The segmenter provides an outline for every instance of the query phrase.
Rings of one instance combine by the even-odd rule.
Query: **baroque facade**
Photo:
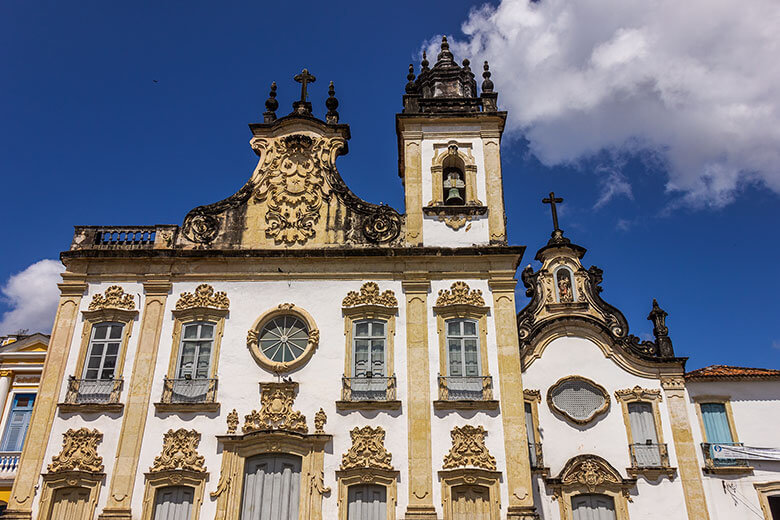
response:
[[[289,115],[277,117],[276,83],[272,85],[262,123],[251,124],[251,148],[260,158],[248,181],[232,197],[188,212],[181,226],[77,226],[71,248],[60,256],[66,266],[49,354],[7,517],[17,519],[269,520],[510,519],[741,519],[762,509],[768,519],[780,491],[780,462],[749,459],[739,443],[771,447],[773,438],[758,425],[780,397],[780,371],[718,367],[686,374],[684,358],[676,357],[662,309],[654,302],[650,315],[656,339],[641,341],[630,333],[625,317],[601,298],[602,270],[581,264],[585,249],[570,242],[556,224],[550,242],[537,253],[540,269],[525,268],[520,275],[530,301],[518,314],[516,273],[525,248],[507,244],[500,152],[506,113],[499,111],[487,62],[483,67],[480,91],[468,60],[456,63],[445,39],[433,66],[424,56],[418,75],[410,65],[401,113],[395,118],[406,212],[361,200],[344,184],[335,163],[348,150],[349,126],[340,122],[332,82],[324,121],[315,117],[306,93],[316,78],[306,70],[296,77],[302,92]]]

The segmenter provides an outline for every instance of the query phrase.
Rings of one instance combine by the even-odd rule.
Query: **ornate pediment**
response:
[[[374,282],[366,282],[361,287],[359,293],[355,291],[349,291],[347,295],[343,300],[342,307],[350,307],[362,305],[375,305],[387,307],[398,307],[398,302],[392,290],[386,290],[380,294],[379,286]]]
[[[366,426],[362,428],[355,427],[350,433],[352,441],[352,446],[347,453],[342,456],[341,470],[346,470],[364,468],[391,470],[393,469],[391,462],[392,456],[386,449],[384,445],[385,433],[384,429],[381,427],[372,428],[371,426]]]
[[[135,301],[133,295],[126,294],[120,286],[114,285],[107,288],[104,294],[94,294],[88,309],[92,311],[112,309],[131,310],[135,310]]]
[[[461,467],[473,467],[491,470],[496,470],[496,459],[489,452],[485,444],[485,439],[486,431],[482,426],[476,427],[470,425],[466,425],[461,427],[455,427],[451,432],[452,446],[449,452],[444,458],[443,469],[451,469]]]
[[[261,383],[261,407],[260,411],[254,410],[245,417],[245,423],[241,430],[245,433],[262,430],[272,430],[276,429],[293,431],[301,433],[308,433],[306,419],[300,412],[293,409],[297,383]]]
[[[69,471],[102,472],[104,467],[102,463],[102,459],[97,452],[97,445],[103,439],[103,434],[96,429],[91,430],[85,427],[76,430],[70,429],[65,432],[63,438],[63,446],[61,452],[53,457],[51,462],[48,466],[48,472],[55,473]]]
[[[649,389],[643,388],[637,385],[633,388],[616,390],[615,394],[618,399],[624,401],[648,401],[661,400],[661,393],[659,389]]]
[[[616,487],[623,488],[632,484],[634,480],[624,480],[618,472],[604,459],[595,455],[580,455],[569,460],[554,484],[562,486],[585,486],[591,494],[605,488]]]
[[[230,302],[225,292],[215,292],[213,287],[208,284],[202,284],[197,287],[193,293],[183,292],[180,296],[176,304],[176,310],[184,310],[201,307],[208,308],[225,309],[229,308]]]
[[[197,448],[202,435],[195,430],[187,430],[183,428],[176,430],[170,430],[164,435],[162,453],[154,459],[154,463],[150,469],[152,473],[157,472],[179,470],[186,470],[196,472],[205,472],[204,461],[204,457],[197,454]]]
[[[338,156],[346,153],[349,131],[346,125],[326,124],[309,116],[295,114],[267,123],[250,125],[254,134],[250,144],[260,159],[253,176],[238,193],[220,202],[194,209],[186,216],[178,242],[178,247],[224,248],[321,247],[352,245],[396,245],[402,235],[403,217],[389,206],[366,203],[351,192],[337,171],[335,163]]]
[[[462,281],[457,281],[452,284],[450,290],[440,290],[436,302],[436,306],[440,307],[454,305],[467,305],[485,307],[485,302],[480,289],[471,290],[467,283]]]

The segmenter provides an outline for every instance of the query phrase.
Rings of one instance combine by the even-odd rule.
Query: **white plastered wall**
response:
[[[541,391],[542,400],[538,407],[544,462],[550,469],[550,477],[557,477],[569,459],[581,454],[595,454],[607,460],[625,478],[629,478],[625,469],[631,467],[626,428],[620,403],[615,399],[615,390],[638,387],[660,390],[660,380],[645,378],[627,372],[605,356],[595,344],[585,338],[567,337],[554,340],[545,349],[541,358],[532,363],[523,374],[523,388]],[[562,378],[571,375],[582,376],[603,386],[611,397],[608,412],[586,426],[578,426],[563,419],[550,410],[546,401],[548,389]],[[686,518],[683,491],[679,476],[672,481],[665,477],[651,482],[640,476],[628,507],[631,520],[655,520],[659,518],[674,520]],[[535,477],[538,489],[540,513],[544,519],[560,519],[559,506],[553,498],[552,492],[547,490],[543,478]],[[676,457],[665,398],[659,403],[664,441],[668,446],[671,465],[676,467]]]
[[[697,446],[705,442],[694,399],[699,396],[709,396],[728,397],[731,404],[734,424],[739,441],[747,446],[780,448],[780,381],[718,381],[714,382],[689,382],[687,386],[689,411],[694,441]],[[756,460],[749,463],[754,469],[752,474],[703,474],[703,483],[711,520],[721,520],[763,518],[758,495],[752,483],[780,482],[780,461],[762,461]],[[696,449],[700,467],[704,468],[704,458],[701,449]]]
[[[446,144],[454,140],[464,151],[469,148],[477,166],[476,179],[477,197],[485,206],[487,202],[483,146],[479,125],[461,126],[426,125],[423,129],[423,137],[421,145],[422,177],[422,203],[426,206],[433,197],[433,179],[431,169],[436,146],[443,145],[439,152],[446,151]],[[488,215],[479,216],[473,216],[472,220],[458,230],[453,230],[435,216],[423,216],[423,242],[425,246],[436,246],[453,247],[489,244]]]

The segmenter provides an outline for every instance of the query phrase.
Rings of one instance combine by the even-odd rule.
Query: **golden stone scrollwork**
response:
[[[615,391],[615,396],[620,400],[651,401],[661,400],[660,389],[646,389],[637,385],[631,389],[623,389]]]
[[[197,449],[202,435],[195,430],[187,430],[182,428],[177,430],[170,430],[164,435],[162,452],[159,456],[155,457],[153,464],[149,471],[156,472],[178,470],[187,470],[195,472],[204,472],[206,471],[203,465],[205,460],[203,456],[198,455]]]
[[[230,302],[225,292],[215,292],[213,287],[208,284],[202,284],[197,287],[193,293],[183,292],[180,296],[176,304],[176,310],[185,310],[198,307],[224,309],[228,309]]]
[[[114,309],[135,310],[135,301],[132,295],[126,294],[120,286],[114,285],[107,288],[104,294],[95,294],[88,308],[91,311],[109,309]]]
[[[278,429],[293,431],[301,433],[308,433],[306,418],[298,411],[293,410],[297,383],[261,383],[261,411],[254,410],[249,414],[245,416],[245,423],[241,430],[246,434],[254,431]]]
[[[70,429],[64,433],[62,450],[59,454],[54,456],[48,467],[48,472],[55,473],[69,471],[102,472],[104,467],[102,463],[102,459],[97,452],[97,444],[103,439],[103,434],[96,429],[91,430],[85,427],[76,430]]]
[[[324,434],[324,426],[327,421],[327,417],[323,409],[322,408],[316,413],[314,418],[315,428],[315,434]]]
[[[361,287],[359,293],[351,290],[343,300],[342,307],[351,307],[361,305],[378,305],[388,307],[398,307],[398,302],[392,290],[386,290],[380,294],[379,285],[374,282],[366,282]]]
[[[232,434],[236,433],[237,428],[239,424],[239,417],[237,412],[234,408],[227,416],[227,433]]]
[[[561,484],[566,485],[579,484],[587,487],[591,493],[595,492],[599,487],[605,484],[611,484],[620,485],[623,478],[608,466],[604,464],[600,458],[592,457],[584,457],[570,466],[564,473],[561,478]]]
[[[264,153],[264,160],[260,170],[267,172],[253,193],[255,200],[266,203],[268,209],[265,215],[266,236],[273,239],[278,244],[303,244],[316,235],[315,227],[321,218],[320,210],[330,191],[323,173],[330,169],[334,163],[336,154],[344,145],[344,138],[322,138],[299,134],[295,134],[270,142],[264,139],[253,139],[252,147]],[[269,145],[272,150],[265,151]]]
[[[485,444],[485,436],[487,432],[482,426],[476,427],[469,425],[465,425],[462,427],[455,427],[451,432],[452,442],[452,446],[449,452],[444,458],[443,469],[449,469],[469,466],[491,470],[496,470],[496,459],[489,452]]]
[[[384,429],[381,427],[372,428],[371,426],[366,426],[362,428],[356,427],[350,432],[352,442],[352,446],[347,453],[343,454],[340,470],[345,470],[363,468],[371,468],[389,470],[393,469],[391,462],[392,456],[386,449],[384,445],[385,433]]]
[[[437,298],[436,305],[440,307],[452,305],[470,305],[484,307],[485,303],[481,290],[476,289],[471,291],[467,283],[462,281],[457,281],[452,284],[450,290],[440,290]]]

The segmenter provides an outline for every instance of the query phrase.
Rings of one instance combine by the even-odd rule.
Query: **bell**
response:
[[[445,202],[448,204],[456,202],[461,204],[463,203],[463,199],[460,194],[460,192],[458,188],[453,187],[448,190],[448,194],[447,198]]]

